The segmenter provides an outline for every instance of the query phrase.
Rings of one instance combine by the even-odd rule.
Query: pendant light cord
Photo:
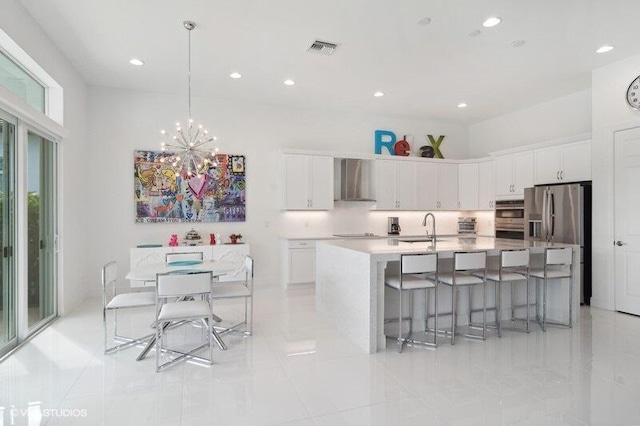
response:
[[[191,100],[191,32],[192,28],[187,28],[188,30],[188,101],[189,117],[190,121],[192,119]]]

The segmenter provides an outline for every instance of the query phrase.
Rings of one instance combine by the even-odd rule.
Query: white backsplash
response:
[[[351,234],[372,233],[378,235],[387,235],[387,217],[394,216],[399,218],[401,229],[401,235],[420,235],[425,234],[425,229],[422,225],[423,218],[428,211],[372,211],[370,203],[354,203],[338,203],[333,210],[320,212],[288,211],[281,214],[281,236],[291,238],[318,237],[328,237],[334,234]],[[478,235],[494,235],[494,215],[492,211],[432,211],[436,218],[436,233],[441,235],[452,234],[457,234],[457,217],[467,216],[476,217],[478,224]]]

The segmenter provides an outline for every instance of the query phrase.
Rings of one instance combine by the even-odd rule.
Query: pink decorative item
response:
[[[213,233],[211,233],[210,236],[210,245],[215,245],[216,243],[216,235]]]
[[[174,246],[178,246],[178,238],[177,234],[172,234],[169,242],[168,245],[174,247]]]

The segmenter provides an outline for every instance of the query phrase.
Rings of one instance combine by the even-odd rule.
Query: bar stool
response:
[[[398,334],[397,338],[398,352],[402,352],[403,347],[405,343],[420,344],[428,346],[437,347],[437,293],[438,271],[438,256],[436,252],[429,254],[411,254],[401,255],[400,264],[400,272],[399,276],[389,276],[385,278],[385,285],[398,291],[399,299],[398,318],[386,320],[385,322],[398,322]],[[434,335],[433,342],[412,339],[413,291],[425,289],[425,330],[428,317],[428,290],[433,289],[435,300],[435,312]],[[403,292],[408,292],[409,296],[410,314],[409,318],[403,318],[402,313],[402,298]],[[402,337],[402,326],[403,320],[409,320],[409,332],[406,339]]]
[[[454,252],[452,273],[439,273],[438,282],[446,285],[451,286],[452,291],[451,332],[451,344],[455,345],[455,339],[457,322],[456,309],[458,292],[456,287],[463,286],[469,287],[469,311],[471,311],[471,306],[472,286],[482,285],[483,289],[483,311],[482,336],[475,335],[469,333],[464,335],[465,337],[486,339],[486,261],[487,254],[484,250],[479,252]]]
[[[530,256],[529,249],[506,249],[501,251],[500,256],[500,265],[498,270],[488,270],[486,273],[486,279],[493,282],[495,287],[495,313],[496,317],[495,327],[500,338],[501,336],[501,282],[510,282],[511,286],[511,321],[514,322],[519,318],[515,318],[515,309],[525,307],[527,311],[525,320],[526,324],[525,329],[520,331],[530,332],[530,323],[529,274],[529,270]],[[514,300],[514,283],[525,281],[526,289],[526,305],[515,305]],[[473,275],[479,276],[478,273]]]
[[[572,327],[573,297],[573,249],[570,247],[562,248],[549,248],[545,249],[545,262],[543,268],[532,268],[530,271],[530,276],[543,280],[543,305],[542,330],[546,331],[546,324],[558,325],[570,328]],[[569,318],[568,323],[554,322],[548,322],[546,318],[547,311],[548,291],[548,284],[549,280],[560,280],[569,278]]]

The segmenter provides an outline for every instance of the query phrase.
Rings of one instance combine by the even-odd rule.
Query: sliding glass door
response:
[[[10,116],[6,115],[0,109],[0,241],[2,245],[0,268],[0,358],[17,345],[17,326],[15,265],[13,259],[15,231],[15,181],[14,160],[16,140],[16,123]]]
[[[56,314],[55,255],[55,176],[55,143],[29,131],[28,135],[27,200],[27,233],[28,255],[27,280],[28,330],[32,331],[52,318]]]

